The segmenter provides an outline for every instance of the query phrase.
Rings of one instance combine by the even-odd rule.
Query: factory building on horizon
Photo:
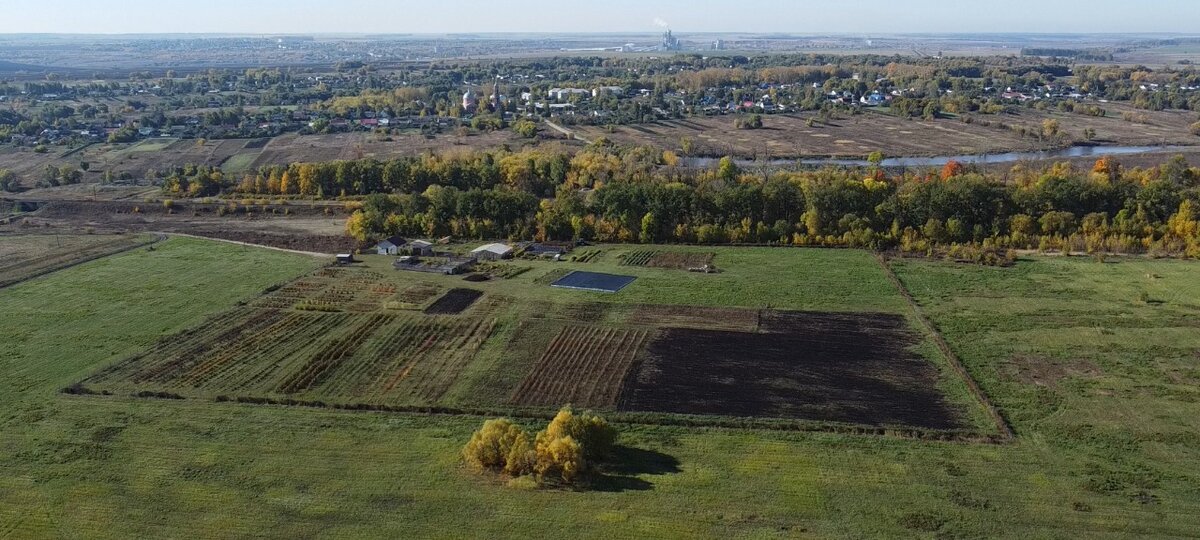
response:
[[[672,31],[669,29],[662,35],[661,49],[665,51],[676,51],[681,50],[681,43],[679,39],[673,35]]]

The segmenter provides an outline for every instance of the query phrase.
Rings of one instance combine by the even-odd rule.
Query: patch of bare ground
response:
[[[715,253],[675,252],[659,252],[653,256],[646,262],[645,266],[654,268],[677,269],[686,270],[692,268],[699,268],[711,265],[715,257]]]
[[[457,288],[449,291],[423,311],[428,315],[455,315],[463,312],[478,300],[483,295],[482,291],[467,289]]]
[[[713,329],[752,332],[759,328],[759,312],[755,310],[713,307],[657,305],[637,305],[626,321],[630,324],[652,326]]]
[[[193,229],[186,229],[170,228],[172,232],[185,232],[191,235],[297,251],[332,254],[349,252],[358,245],[352,238],[341,236],[306,234],[273,234],[253,231],[221,230],[205,228]]]
[[[1009,359],[1006,365],[1007,370],[1012,379],[1023,384],[1033,385],[1056,389],[1060,383],[1068,378],[1093,378],[1102,375],[1102,371],[1094,362],[1083,359],[1078,359],[1067,361],[1061,361],[1034,355],[1018,355]]]

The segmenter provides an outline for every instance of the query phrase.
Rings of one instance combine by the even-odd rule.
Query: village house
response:
[[[404,247],[408,244],[407,240],[399,236],[394,236],[381,241],[376,246],[377,255],[398,255]]]

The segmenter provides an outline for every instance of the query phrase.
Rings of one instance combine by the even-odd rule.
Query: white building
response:
[[[514,252],[512,247],[502,243],[493,243],[482,246],[471,251],[472,256],[479,260],[497,260],[510,258]]]
[[[595,99],[603,95],[610,94],[621,98],[624,94],[624,88],[617,86],[604,86],[593,89],[592,95]]]
[[[592,92],[586,89],[578,88],[551,88],[548,92],[548,98],[559,101],[564,101],[568,99],[573,95],[581,95],[588,96],[592,94]]]
[[[394,236],[380,242],[376,245],[377,255],[397,255],[407,244],[407,240],[399,236]]]

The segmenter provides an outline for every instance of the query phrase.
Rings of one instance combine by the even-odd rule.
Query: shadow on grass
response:
[[[612,457],[602,465],[588,484],[588,491],[613,492],[653,490],[653,483],[638,477],[640,475],[654,475],[675,474],[681,472],[678,460],[672,456],[655,451],[622,446],[614,448]]]

